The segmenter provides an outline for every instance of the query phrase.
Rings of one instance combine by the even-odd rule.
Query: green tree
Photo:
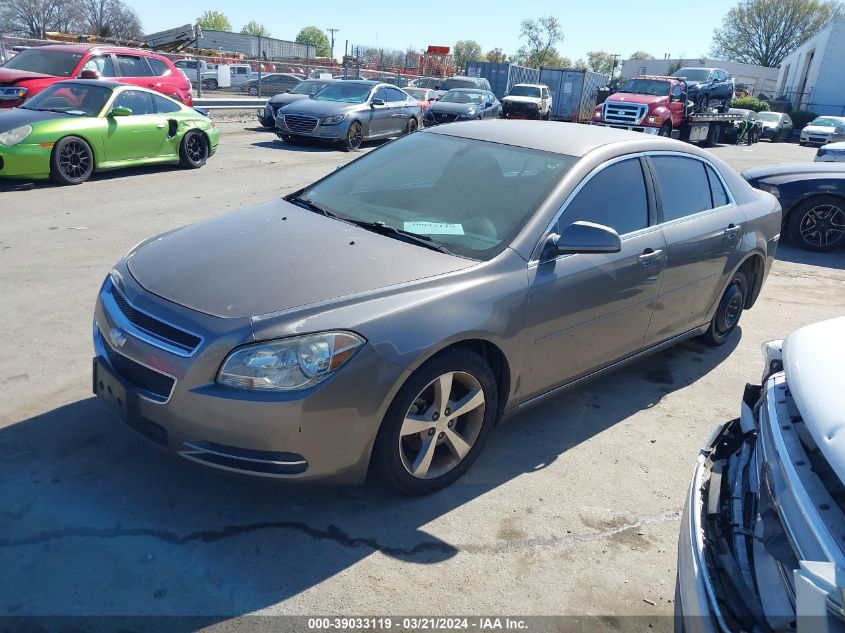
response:
[[[666,75],[670,76],[685,66],[685,59],[678,59],[671,62],[667,68]]]
[[[632,53],[629,57],[629,59],[634,60],[651,60],[655,59],[654,56],[645,51],[639,50]]]
[[[515,57],[522,64],[533,67],[553,66],[560,58],[555,46],[563,40],[563,32],[559,21],[553,16],[545,16],[536,20],[530,19],[523,20],[520,26],[520,39],[525,39],[527,43],[520,48]]]
[[[619,67],[616,57],[612,54],[605,51],[591,51],[587,53],[587,65],[588,69],[594,72],[606,75],[611,79],[616,67]]]
[[[196,20],[203,30],[220,31],[231,31],[232,27],[231,23],[227,16],[220,11],[208,10]]]
[[[270,37],[271,35],[270,31],[262,24],[254,20],[252,20],[241,28],[241,33],[255,36]]]
[[[480,44],[473,40],[458,40],[455,44],[452,50],[455,67],[458,72],[463,72],[467,63],[482,59],[482,50]]]
[[[314,46],[316,50],[316,56],[321,57],[328,57],[331,53],[331,46],[330,41],[326,33],[322,30],[315,26],[306,26],[301,29],[297,36],[295,41],[300,44],[306,44]]]
[[[722,26],[714,31],[711,54],[718,58],[776,68],[784,58],[833,20],[843,14],[843,5],[835,0],[742,0],[737,6],[729,10],[723,19]]]
[[[487,61],[495,63],[507,63],[507,55],[503,53],[502,49],[497,47],[487,52],[485,57]]]

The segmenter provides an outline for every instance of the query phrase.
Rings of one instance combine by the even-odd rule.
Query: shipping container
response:
[[[584,70],[560,68],[541,68],[539,82],[548,86],[553,99],[552,118],[567,121],[591,121],[593,109],[596,103],[597,90],[608,83],[608,76]]]
[[[251,59],[265,58],[270,59],[310,59],[316,57],[316,49],[313,45],[309,45],[268,37],[259,37],[252,35],[221,31],[203,30],[199,43],[200,48],[232,53],[240,53]]]
[[[474,61],[466,64],[465,72],[466,76],[486,78],[489,82],[492,91],[498,99],[502,99],[514,85],[522,83],[539,83],[540,71],[536,69],[503,63]]]

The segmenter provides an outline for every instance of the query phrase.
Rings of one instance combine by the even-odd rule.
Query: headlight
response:
[[[300,390],[319,384],[352,358],[365,341],[357,335],[347,332],[328,332],[319,334],[301,336],[250,345],[232,352],[225,360],[217,378],[217,383],[244,390],[262,390],[281,391]]]
[[[656,116],[649,116],[647,119],[648,123],[652,124],[653,125],[660,125],[662,122],[662,117]]]
[[[27,138],[32,133],[32,127],[29,125],[25,125],[8,131],[4,133],[0,134],[0,145],[11,146],[18,144]]]
[[[335,115],[323,118],[321,124],[324,125],[335,125],[339,124],[346,118],[347,114],[338,114],[340,115]]]
[[[602,118],[602,114],[601,110],[594,111],[593,118],[597,119],[601,119]]]
[[[475,116],[476,112],[476,110],[474,109],[470,109],[463,115],[469,117]]]
[[[28,89],[23,87],[7,87],[3,88],[0,88],[0,101],[18,101],[24,99],[28,93]]]

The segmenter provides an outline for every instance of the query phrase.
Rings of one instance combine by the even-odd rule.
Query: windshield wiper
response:
[[[286,198],[286,200],[308,210],[330,218],[340,219],[337,215],[315,203],[309,199],[296,196]]]
[[[437,243],[433,242],[432,238],[386,225],[384,222],[372,222],[343,218],[343,220],[365,229],[385,236],[390,237],[411,243],[446,254],[453,255],[451,251],[444,246]]]

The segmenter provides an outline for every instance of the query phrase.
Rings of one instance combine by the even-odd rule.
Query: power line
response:
[[[326,31],[330,33],[331,37],[331,46],[330,48],[331,52],[330,54],[331,58],[334,58],[335,32],[339,32],[340,29],[334,28],[327,28]]]

